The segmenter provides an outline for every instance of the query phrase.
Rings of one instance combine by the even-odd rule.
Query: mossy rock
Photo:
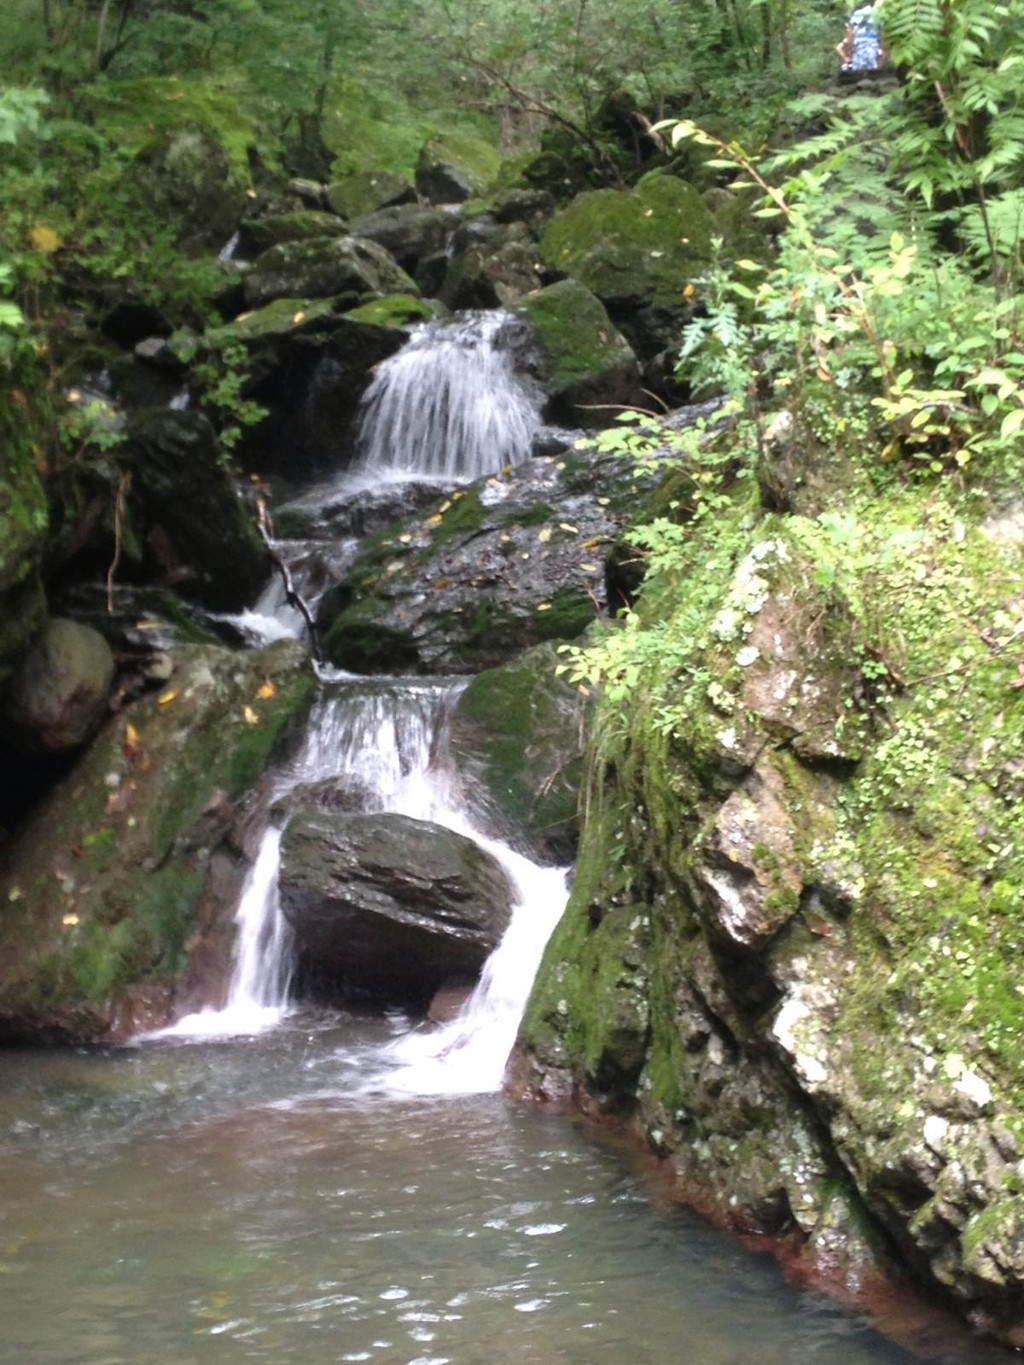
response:
[[[416,169],[416,182],[419,192],[432,203],[444,204],[461,202],[476,196],[486,195],[495,185],[502,167],[501,156],[495,147],[481,138],[460,131],[449,131],[432,137],[421,147]]]
[[[525,298],[518,309],[534,327],[542,355],[541,378],[551,398],[552,418],[592,426],[605,424],[606,416],[587,410],[588,404],[642,403],[636,359],[627,341],[616,329],[599,299],[576,280],[564,280]]]
[[[434,318],[440,306],[436,302],[428,301],[405,294],[395,294],[372,300],[346,312],[345,316],[355,321],[383,327],[404,327]]]
[[[253,259],[273,247],[284,243],[301,241],[316,237],[339,236],[346,234],[346,224],[335,214],[313,209],[303,209],[290,212],[243,220],[239,229],[238,253],[245,260]]]
[[[579,637],[603,608],[605,588],[602,559],[639,497],[631,467],[621,460],[582,454],[575,460],[534,457],[423,507],[421,511],[367,536],[345,579],[324,595],[317,615],[325,657],[344,668],[367,672],[466,673],[497,667],[533,644]]]
[[[352,173],[332,182],[326,189],[327,200],[332,210],[346,219],[352,219],[374,213],[384,208],[416,201],[416,190],[409,177],[393,171],[362,171]]]
[[[217,611],[239,610],[253,602],[269,573],[269,561],[249,506],[242,502],[220,454],[212,427],[202,414],[189,411],[156,410],[136,417],[129,431],[133,505],[151,543],[158,535],[164,560],[171,561],[187,595]]]
[[[577,806],[584,751],[588,737],[590,704],[588,696],[559,675],[560,657],[554,644],[545,644],[528,650],[507,665],[477,674],[460,696],[453,714],[450,743],[459,767],[484,794],[484,811],[507,840],[509,828],[519,831],[532,847],[561,862],[571,861],[577,837]]]
[[[777,1233],[781,1210],[799,1224],[811,1274],[856,1266],[863,1247],[854,1224],[896,1240],[913,1275],[1011,1344],[1023,1333],[1024,1271],[1015,1208],[1024,1125],[1019,956],[1024,940],[1023,712],[1017,660],[1004,657],[998,642],[1016,638],[1022,542],[981,521],[950,488],[842,489],[841,515],[764,514],[743,480],[707,522],[691,521],[673,545],[673,566],[647,583],[635,607],[636,654],[614,655],[618,670],[637,669],[627,707],[619,694],[598,705],[578,877],[566,916],[547,952],[526,1018],[525,1036],[540,1082],[554,1068],[603,1104],[633,1107],[657,1151],[671,1152],[685,1190],[724,1221]],[[640,1072],[607,1040],[608,1020],[632,995],[635,981],[651,1027]],[[817,1243],[837,1187],[854,1217]],[[965,622],[991,622],[983,639]]]
[[[345,296],[354,304],[369,298],[399,293],[418,295],[420,291],[414,280],[401,269],[389,253],[375,242],[364,239],[330,236],[283,244],[270,249],[257,260],[245,281],[245,298],[250,307],[258,307],[281,297],[319,298]]]
[[[608,189],[583,192],[550,220],[541,241],[541,250],[550,267],[577,278],[605,303],[634,306],[645,303],[679,303],[685,286],[709,259],[713,220],[697,189],[673,177],[663,176],[650,179],[631,192]]]
[[[334,299],[277,298],[262,307],[243,314],[228,324],[208,329],[203,336],[204,343],[214,349],[239,344],[247,345],[269,339],[282,338],[318,329],[328,320],[336,316]]]
[[[200,124],[185,124],[152,141],[137,156],[134,171],[137,188],[155,215],[173,228],[180,250],[190,254],[207,254],[218,251],[234,233],[248,204],[245,183],[236,170],[227,151],[208,128]]]
[[[240,655],[224,649],[184,649],[175,656],[175,671],[165,691],[139,700],[109,722],[86,754],[2,851],[0,875],[0,1031],[22,1037],[51,1033],[81,1041],[122,1036],[133,995],[144,988],[159,992],[166,1013],[189,979],[189,963],[217,941],[220,987],[229,968],[233,912],[246,866],[238,851],[235,810],[291,736],[311,705],[317,682],[304,647],[284,641],[258,653]]]

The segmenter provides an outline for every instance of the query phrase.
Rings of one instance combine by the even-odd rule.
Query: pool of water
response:
[[[786,1287],[775,1264],[680,1209],[653,1205],[642,1174],[577,1121],[521,1107],[497,1095],[404,1098],[389,1088],[381,1059],[400,1022],[299,1016],[259,1039],[201,1043],[163,1042],[115,1052],[0,1051],[0,1361],[16,1365],[191,1365],[214,1360],[413,1365],[575,1362],[584,1365],[907,1365],[914,1360],[974,1365],[991,1354],[968,1344],[921,1356],[891,1343],[820,1296]]]

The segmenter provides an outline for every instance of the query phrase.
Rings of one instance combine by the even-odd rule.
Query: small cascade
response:
[[[225,263],[229,262],[234,259],[240,240],[240,233],[236,230],[218,253],[218,261]]]
[[[360,465],[366,470],[396,478],[424,478],[470,482],[528,458],[532,439],[540,423],[540,397],[517,371],[516,360],[522,349],[523,323],[506,311],[467,313],[454,321],[433,321],[418,325],[403,349],[380,365],[365,397],[360,436]]]
[[[310,722],[301,752],[275,783],[269,806],[302,789],[331,787],[365,812],[392,812],[442,825],[477,841],[503,865],[517,893],[510,924],[470,1000],[455,1021],[433,1032],[414,1031],[366,1061],[366,1090],[406,1095],[482,1093],[498,1089],[542,951],[565,905],[565,870],[538,866],[498,841],[486,838],[471,824],[458,777],[442,762],[444,728],[462,682],[341,677],[329,678]],[[201,1011],[147,1037],[203,1040],[257,1033],[280,1022],[288,1011],[290,935],[280,908],[278,889],[282,828],[272,823],[266,830],[240,900],[234,966],[225,1008]]]
[[[257,856],[245,882],[235,919],[238,927],[232,976],[225,1006],[220,1010],[207,1009],[187,1016],[168,1028],[145,1036],[149,1038],[175,1037],[195,1040],[257,1034],[279,1023],[286,1013],[290,975],[291,934],[279,907],[278,878],[282,829],[270,824],[262,836]]]
[[[435,1031],[413,1030],[390,1046],[382,1060],[386,1067],[376,1081],[376,1088],[399,1095],[442,1095],[491,1093],[501,1088],[507,1063],[546,944],[564,909],[567,896],[567,869],[538,866],[497,841],[488,840],[462,824],[459,832],[469,833],[502,864],[517,891],[511,921],[496,950],[490,955],[471,998],[455,1019]]]

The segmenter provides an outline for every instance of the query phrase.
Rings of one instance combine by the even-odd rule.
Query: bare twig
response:
[[[271,537],[271,525],[269,513],[265,501],[261,498],[256,498],[256,519],[257,529],[271,559],[281,578],[287,603],[300,613],[306,623],[314,656],[319,663],[323,660],[315,621],[306,602],[296,588],[289,568],[273,545]]]
[[[120,561],[122,548],[122,527],[127,496],[130,487],[131,473],[126,471],[121,477],[115,501],[114,514],[114,553],[106,577],[106,609],[108,614],[114,614],[114,579]]]

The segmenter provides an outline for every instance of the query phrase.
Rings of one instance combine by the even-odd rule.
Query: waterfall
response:
[[[276,779],[266,808],[277,813],[312,787],[307,799],[316,803],[332,792],[340,809],[399,814],[440,825],[475,840],[503,866],[515,893],[510,923],[468,1004],[453,1022],[432,1032],[416,1030],[370,1059],[367,1086],[378,1094],[478,1093],[498,1089],[543,948],[565,905],[565,871],[539,866],[473,827],[458,777],[439,757],[448,751],[442,736],[459,684],[408,679],[368,679],[328,673],[298,758]],[[380,365],[364,400],[358,469],[345,479],[350,487],[407,480],[471,481],[527,459],[540,419],[540,396],[517,371],[517,351],[522,351],[523,323],[509,312],[495,311],[418,325],[401,351]],[[149,1037],[205,1039],[255,1033],[279,1023],[289,1011],[290,934],[280,906],[278,887],[284,817],[275,815],[266,827],[239,902],[233,972],[224,1008],[198,1012]],[[262,641],[300,632],[274,582],[250,611],[229,617],[246,636]]]
[[[458,778],[440,759],[451,706],[463,684],[410,679],[368,679],[343,676],[329,679],[314,712],[300,753],[275,782],[269,805],[279,808],[284,798],[310,787],[330,788],[344,805],[368,812],[392,812],[442,825],[476,841],[500,863],[510,878],[515,894],[510,924],[484,969],[479,984],[455,1021],[433,1032],[414,1030],[376,1058],[367,1089],[401,1094],[480,1093],[498,1089],[543,949],[565,905],[565,869],[538,866],[497,840],[487,838],[472,825]],[[200,1011],[146,1038],[212,1039],[257,1033],[279,1023],[288,1013],[290,935],[279,905],[278,880],[282,826],[271,823],[265,831],[239,903],[234,964],[225,1008]]]
[[[540,423],[540,398],[516,371],[516,360],[522,349],[523,323],[509,312],[499,311],[468,313],[453,321],[432,321],[418,325],[401,351],[378,366],[376,376],[365,396],[359,443],[361,468],[398,479],[412,477],[469,482],[525,460],[530,454],[531,440]]]

